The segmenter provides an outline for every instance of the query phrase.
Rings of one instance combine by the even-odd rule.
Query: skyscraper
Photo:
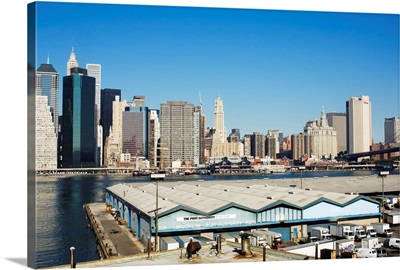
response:
[[[122,114],[122,153],[131,155],[131,161],[136,157],[148,157],[147,147],[148,147],[148,107],[141,107],[127,106]]]
[[[101,107],[100,125],[102,126],[103,134],[102,139],[102,143],[103,147],[104,147],[106,139],[110,134],[110,129],[112,125],[113,113],[113,102],[115,101],[115,97],[117,96],[121,96],[121,90],[119,89],[111,89],[107,88],[102,90],[101,91],[101,104],[100,109]],[[103,155],[103,159],[104,161],[104,157]]]
[[[394,117],[390,118],[385,118],[384,128],[385,130],[385,144],[394,143],[400,143],[400,117]]]
[[[162,155],[163,156],[160,167],[165,169],[165,167],[171,166],[173,161],[179,160],[187,164],[194,162],[194,105],[183,101],[169,101],[160,105],[160,135],[161,147],[164,148]]]
[[[122,151],[122,135],[123,117],[123,113],[128,105],[127,100],[120,101],[120,95],[114,95],[115,100],[112,103],[112,124],[109,129],[109,135],[105,138],[104,149],[104,162],[105,166],[112,167],[118,167],[122,159],[121,155]],[[105,109],[106,105],[102,108]],[[109,100],[111,102],[111,96]]]
[[[62,146],[62,166],[66,168],[95,167],[99,164],[96,159],[97,147],[97,127],[95,119],[97,114],[95,104],[95,78],[87,76],[87,70],[82,68],[75,67],[71,69],[71,75],[63,77],[63,116],[62,131],[63,137]]]
[[[99,64],[86,64],[87,74],[88,76],[93,77],[96,79],[96,93],[95,102],[98,115],[97,119],[99,120],[100,119],[101,105],[100,97],[101,85],[101,65]]]
[[[59,114],[58,110],[59,104],[59,73],[56,71],[48,58],[46,64],[41,64],[36,72],[36,84],[35,88],[37,96],[46,96],[51,115],[51,118],[56,136],[58,136],[58,120]]]
[[[338,152],[342,152],[347,151],[346,140],[347,129],[346,126],[346,113],[330,112],[332,113],[327,113],[326,116],[328,123],[329,126],[334,128],[336,131],[337,144]]]
[[[224,124],[224,119],[223,102],[220,96],[218,95],[217,99],[215,100],[214,107],[214,127],[215,131],[214,136],[213,143],[225,142],[226,140],[226,130]]]
[[[71,68],[77,67],[79,66],[76,57],[74,50],[74,47],[72,47],[72,51],[71,51],[69,60],[67,62],[67,76],[71,75]]]
[[[370,151],[370,147],[372,144],[372,127],[371,102],[368,96],[362,96],[360,97],[351,97],[346,103],[346,112],[347,118],[346,122],[347,130],[347,151],[349,154],[362,152],[366,152]]]
[[[194,156],[193,160],[194,164],[200,164],[201,156],[201,150],[203,143],[203,141],[204,133],[200,132],[202,131],[202,127],[201,123],[202,119],[202,107],[200,106],[196,106],[194,107],[193,118],[193,140],[194,152]]]
[[[95,78],[95,83],[96,93],[95,100],[96,112],[97,112],[95,121],[97,126],[98,149],[96,153],[96,158],[99,162],[99,165],[103,165],[103,130],[101,125],[100,124],[100,115],[101,105],[100,101],[101,81],[101,65],[99,64],[86,64],[87,75]]]
[[[36,170],[45,169],[57,169],[57,133],[54,129],[54,125],[53,121],[50,107],[48,104],[48,100],[47,96],[36,95],[36,124],[35,122],[36,129],[35,138],[36,148],[35,146],[36,153],[35,158],[36,166]]]
[[[156,167],[157,165],[157,147],[160,136],[160,129],[159,114],[159,110],[154,109],[150,109],[149,112],[148,136],[148,159],[150,163],[150,167]]]

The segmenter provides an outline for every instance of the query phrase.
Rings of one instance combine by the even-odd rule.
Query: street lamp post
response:
[[[165,174],[153,174],[152,173],[151,178],[156,180],[156,195],[155,210],[150,211],[149,213],[152,212],[154,212],[155,216],[155,252],[157,252],[158,246],[158,210],[160,209],[158,206],[158,183],[159,179],[163,179],[165,178]]]
[[[381,203],[384,208],[384,202],[386,201],[384,195],[384,179],[388,174],[389,176],[389,171],[380,171],[379,174],[380,178],[381,176],[382,182],[382,198]],[[383,212],[382,215],[381,222],[383,222]]]
[[[297,169],[299,169],[301,174],[301,179],[300,188],[302,189],[303,188],[303,184],[302,171],[305,170],[305,166],[301,166]]]

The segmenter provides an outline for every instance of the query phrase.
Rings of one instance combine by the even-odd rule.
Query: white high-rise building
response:
[[[385,122],[384,126],[385,130],[385,142],[386,144],[391,143],[400,143],[400,117],[394,117],[390,118],[385,118]]]
[[[101,104],[100,100],[101,86],[101,65],[99,64],[86,64],[87,74],[88,76],[96,78],[95,79],[95,103],[97,115],[96,123],[97,127],[98,135],[98,157],[96,158],[101,166],[103,163],[102,158],[103,154],[102,137],[103,132],[102,128],[99,124],[100,120]]]
[[[71,68],[76,67],[78,67],[79,66],[76,57],[74,50],[74,47],[72,47],[72,51],[71,51],[69,60],[67,62],[67,76],[71,75]]]
[[[42,96],[36,95],[36,132],[35,137],[36,141],[36,155],[35,159],[36,163],[36,170],[45,169],[57,169],[57,138],[52,119],[50,108],[48,104],[48,100],[47,96]]]
[[[113,110],[112,129],[114,142],[118,144],[119,148],[119,153],[123,152],[122,151],[122,136],[123,118],[122,116],[125,109],[128,105],[128,104],[126,100],[120,101],[120,97],[116,95],[114,103],[113,104]]]
[[[224,124],[224,119],[223,102],[220,96],[218,95],[217,99],[215,100],[214,109],[214,126],[215,132],[213,138],[213,144],[216,143],[222,143],[226,141],[226,130]]]
[[[100,101],[101,81],[101,65],[99,64],[86,64],[87,74],[88,76],[96,78],[95,79],[95,87],[96,91],[95,98],[96,109],[98,113],[98,122],[100,118],[101,105]]]
[[[351,97],[346,103],[346,111],[347,119],[346,123],[347,127],[347,150],[348,154],[364,152],[370,151],[370,147],[372,144],[372,125],[371,102],[368,96],[363,96],[359,97]]]
[[[305,135],[312,135],[313,141],[314,149],[311,149],[313,154],[319,159],[324,158],[335,158],[338,152],[337,147],[337,137],[336,130],[328,125],[328,122],[323,108],[322,107],[321,116],[319,120],[314,120],[308,121],[304,129]]]

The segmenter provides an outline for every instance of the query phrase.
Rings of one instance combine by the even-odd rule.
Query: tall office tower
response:
[[[99,165],[102,165],[103,161],[102,162],[103,154],[103,138],[102,140],[103,132],[102,128],[100,125],[100,110],[101,105],[100,101],[101,81],[101,65],[99,64],[86,64],[87,74],[88,76],[93,77],[95,78],[96,92],[95,102],[97,114],[96,121],[97,121],[98,143],[97,160],[98,158]]]
[[[208,158],[206,156],[206,149],[207,149],[205,145],[206,137],[206,129],[207,131],[206,124],[206,117],[203,113],[203,111],[202,109],[200,124],[200,145],[200,164],[205,164],[208,160]]]
[[[244,156],[251,156],[252,151],[251,146],[251,135],[249,134],[245,134],[243,138]]]
[[[254,132],[251,136],[251,154],[255,159],[255,157],[264,158],[265,156],[265,135],[264,135],[259,132]]]
[[[346,121],[347,135],[347,153],[349,154],[362,152],[366,152],[370,151],[370,147],[372,144],[372,127],[371,102],[368,96],[362,96],[360,97],[351,97],[346,103],[346,113],[347,117]]]
[[[394,117],[390,118],[385,118],[384,128],[385,130],[385,144],[394,143],[400,143],[400,117]]]
[[[163,157],[160,166],[163,169],[172,165],[172,161],[179,160],[186,164],[190,163],[194,161],[194,118],[193,114],[194,110],[194,105],[183,101],[169,101],[160,105],[160,143],[164,150],[162,154]]]
[[[275,138],[275,156],[280,150],[280,146],[283,141],[283,133],[279,130],[270,130],[267,132],[267,136]]]
[[[328,123],[329,126],[336,130],[337,146],[338,150],[337,151],[339,152],[344,151],[342,152],[347,151],[346,140],[347,129],[346,126],[346,113],[341,113],[334,112],[330,113],[327,113],[326,116]]]
[[[119,89],[111,89],[107,88],[101,90],[101,104],[100,109],[101,107],[100,125],[102,126],[102,145],[104,149],[105,142],[108,136],[110,136],[110,129],[112,125],[113,113],[113,103],[115,100],[116,96],[121,96],[121,90]],[[103,161],[105,155],[103,153]]]
[[[96,79],[96,98],[95,96],[97,110],[98,114],[98,120],[100,119],[101,115],[100,116],[101,108],[101,98],[100,100],[101,94],[100,95],[101,89],[101,65],[99,64],[86,64],[86,67],[88,76],[93,77]]]
[[[131,106],[136,107],[144,107],[145,105],[145,96],[134,96],[133,100],[131,104]]]
[[[53,117],[51,112],[51,108],[48,104],[48,97],[44,96],[36,95],[36,130],[35,137],[36,149],[35,153],[36,170],[45,169],[57,169],[57,133],[54,128]]]
[[[58,121],[59,115],[58,111],[59,103],[59,74],[54,68],[52,64],[51,65],[48,57],[46,64],[41,64],[39,68],[37,69],[36,74],[36,82],[35,88],[37,96],[46,96],[48,101],[48,105],[50,108],[51,117],[55,133],[58,138]]]
[[[125,109],[128,105],[127,101],[126,100],[120,101],[120,96],[115,96],[115,100],[113,103],[112,128],[112,132],[113,138],[115,143],[117,143],[119,147],[118,154],[122,153],[122,127],[123,125],[122,114],[125,110]]]
[[[137,169],[139,169],[138,165],[137,158],[142,157],[148,158],[147,150],[148,146],[148,107],[138,107],[128,106],[122,113],[122,154],[130,154],[130,160],[125,161],[135,164]]]
[[[293,160],[299,160],[303,158],[304,156],[311,157],[313,154],[314,144],[314,140],[313,135],[302,133],[298,134],[295,134],[291,135],[291,142],[292,156]]]
[[[309,135],[313,135],[314,143],[313,154],[319,159],[323,158],[327,158],[327,159],[336,157],[337,153],[338,153],[337,149],[337,145],[336,130],[328,125],[328,122],[325,115],[324,108],[322,107],[320,120],[314,120],[308,121],[304,129],[304,133]]]
[[[75,67],[71,69],[71,75],[63,77],[63,114],[62,133],[63,137],[62,144],[62,166],[66,168],[95,167],[99,164],[96,159],[97,147],[97,125],[95,120],[97,114],[95,104],[95,78],[87,76],[87,69]]]
[[[76,58],[75,52],[74,51],[74,47],[72,47],[72,51],[71,51],[69,60],[67,62],[67,76],[71,75],[71,68],[78,67],[79,67],[78,62]]]
[[[160,136],[160,129],[159,114],[159,110],[154,109],[150,109],[149,111],[149,115],[148,120],[149,118],[148,131],[148,158],[150,165],[151,168],[157,167],[157,147]]]
[[[270,158],[275,159],[276,157],[277,152],[276,152],[278,141],[276,137],[272,135],[268,134],[266,137],[265,142],[265,154],[270,157]]]
[[[202,107],[200,106],[196,106],[194,107],[193,118],[193,125],[194,123],[193,130],[193,134],[194,132],[193,138],[194,156],[193,160],[194,164],[198,165],[200,164],[201,156],[201,150],[203,147],[204,133],[202,133],[202,122],[201,124],[202,118]]]
[[[213,143],[224,142],[226,141],[226,130],[224,124],[224,119],[223,102],[220,96],[218,95],[217,99],[215,100],[214,107],[214,127],[215,131],[214,136]]]

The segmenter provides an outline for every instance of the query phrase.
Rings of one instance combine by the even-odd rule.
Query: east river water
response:
[[[68,177],[62,176],[49,176],[37,177],[37,204],[36,211],[37,219],[36,223],[37,229],[37,268],[49,267],[68,264],[70,263],[70,247],[75,247],[75,261],[76,263],[100,259],[99,258],[96,247],[96,242],[94,234],[87,226],[86,214],[83,208],[84,203],[105,202],[105,189],[110,186],[121,183],[146,182],[151,181],[149,176],[134,177],[126,175],[77,175]],[[182,176],[167,178],[163,181],[197,181],[201,179],[205,181],[237,179],[252,179],[267,178],[272,179],[295,178],[300,178],[300,173],[288,173],[239,176],[227,176],[219,177],[203,175]],[[301,177],[305,178],[312,177],[359,176],[370,175],[377,172],[365,170],[367,171],[339,171],[303,173]]]

